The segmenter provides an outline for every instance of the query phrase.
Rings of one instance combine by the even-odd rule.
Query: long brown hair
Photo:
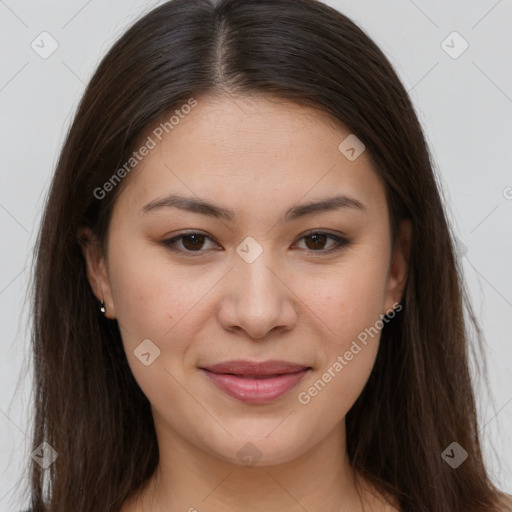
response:
[[[472,325],[477,342],[482,337],[467,297],[425,137],[408,95],[385,55],[360,28],[339,12],[315,0],[173,0],[158,7],[137,21],[110,49],[87,86],[61,153],[47,200],[36,249],[33,304],[34,420],[32,448],[46,441],[59,455],[45,472],[35,461],[31,465],[30,494],[32,512],[118,511],[127,498],[142,488],[156,469],[159,455],[149,402],[134,379],[127,362],[117,322],[102,318],[87,279],[78,230],[87,225],[105,245],[112,207],[123,186],[118,186],[101,200],[95,194],[129,158],[152,124],[190,99],[225,92],[235,95],[263,94],[285,99],[326,112],[362,140],[385,187],[395,235],[400,219],[410,218],[413,230],[408,279],[399,315],[382,329],[381,344],[373,371],[360,397],[346,416],[348,453],[353,467],[384,493],[396,495],[402,511],[427,512],[478,512],[498,510],[499,493],[487,476],[481,453],[468,351]],[[468,459],[455,470],[444,461],[440,454],[455,440],[468,454]]]

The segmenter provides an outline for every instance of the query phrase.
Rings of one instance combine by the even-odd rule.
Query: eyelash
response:
[[[188,257],[202,257],[205,250],[190,251],[190,250],[177,249],[173,244],[182,239],[188,236],[195,235],[199,235],[213,241],[213,239],[201,232],[193,231],[192,232],[182,233],[169,239],[163,240],[161,242],[165,247],[174,252],[186,255]],[[322,231],[311,231],[304,234],[298,241],[313,235],[325,235],[329,238],[335,241],[337,245],[330,249],[326,250],[308,250],[312,253],[318,253],[321,255],[327,255],[336,252],[349,245],[350,245],[351,241],[343,237]]]

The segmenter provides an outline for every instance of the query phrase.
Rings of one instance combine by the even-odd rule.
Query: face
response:
[[[344,417],[361,392],[369,376],[377,354],[383,315],[400,301],[406,277],[407,225],[403,225],[398,243],[392,248],[385,190],[365,150],[358,156],[341,144],[350,134],[316,111],[290,103],[260,98],[204,98],[168,132],[149,130],[148,135],[157,143],[126,179],[112,213],[106,255],[92,249],[86,252],[88,275],[97,297],[105,300],[108,316],[117,320],[132,373],[151,403],[158,435],[171,436],[219,458],[242,465],[250,458],[269,465],[290,461],[322,442],[336,429],[343,429]]]

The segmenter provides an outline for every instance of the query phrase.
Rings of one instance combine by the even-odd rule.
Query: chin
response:
[[[221,445],[208,445],[208,451],[218,457],[230,463],[248,467],[257,467],[274,466],[291,462],[304,453],[311,447],[304,438],[295,438],[283,430],[280,436],[274,436],[258,435],[251,436],[249,433],[231,438]]]

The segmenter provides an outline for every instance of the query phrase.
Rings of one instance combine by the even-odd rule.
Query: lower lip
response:
[[[301,379],[305,376],[309,369],[305,369],[299,372],[264,378],[250,378],[240,377],[235,375],[214,373],[207,370],[203,370],[204,372],[216,386],[230,396],[235,398],[243,402],[253,404],[263,404],[271,402],[277,399],[285,394],[298,384]]]

